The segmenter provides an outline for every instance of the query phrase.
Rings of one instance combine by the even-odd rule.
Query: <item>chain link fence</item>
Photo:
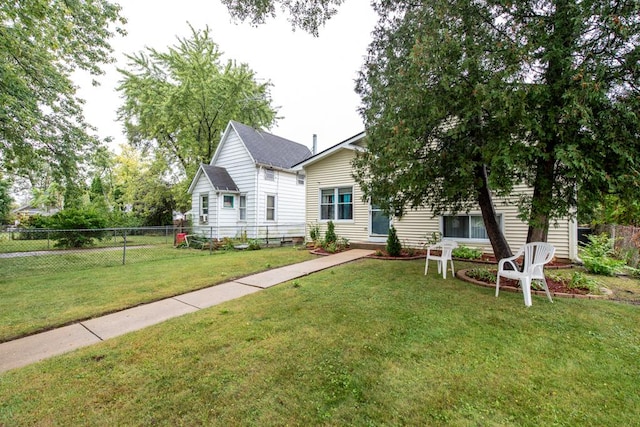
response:
[[[268,246],[303,243],[305,228],[304,224],[287,224],[252,227],[156,227],[114,228],[83,230],[22,229],[16,228],[0,231],[0,273],[5,277],[16,277],[44,273],[48,274],[102,266],[118,266],[132,263],[145,262],[189,256],[200,256],[213,254],[219,250],[244,249],[251,245]]]

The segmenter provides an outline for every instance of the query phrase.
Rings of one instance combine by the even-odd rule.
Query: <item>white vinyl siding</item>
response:
[[[355,151],[345,149],[337,151],[321,161],[311,164],[305,168],[306,176],[306,224],[320,224],[321,234],[326,231],[326,221],[321,219],[319,196],[323,189],[349,188],[353,190],[351,197],[352,203],[352,219],[345,221],[334,221],[336,234],[340,237],[344,237],[355,242],[363,242],[368,241],[369,218],[369,210],[368,205],[361,202],[362,193],[352,176],[351,162]]]

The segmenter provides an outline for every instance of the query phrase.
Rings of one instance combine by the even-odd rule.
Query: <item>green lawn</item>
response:
[[[128,258],[146,257],[147,262],[134,262],[121,266],[122,253],[86,253],[70,255],[53,255],[45,257],[2,260],[3,273],[0,277],[0,342],[72,322],[89,318],[223,282],[274,267],[307,260],[313,257],[306,251],[290,247],[265,249],[257,251],[219,251],[210,255],[208,251],[156,247],[128,251]],[[104,266],[106,255],[113,257],[113,266],[88,268],[91,262]],[[32,268],[29,274],[17,274],[26,268]],[[40,268],[39,274],[32,270],[36,267]],[[76,264],[84,269],[71,268]]]
[[[609,426],[637,425],[640,414],[640,359],[639,306],[608,301],[555,298],[553,305],[541,297],[533,297],[533,307],[525,308],[520,294],[503,292],[495,299],[494,290],[436,276],[434,268],[425,278],[423,261],[406,262],[363,260],[321,272],[65,355],[0,375],[0,425],[257,425],[342,425],[567,426],[586,425]]]

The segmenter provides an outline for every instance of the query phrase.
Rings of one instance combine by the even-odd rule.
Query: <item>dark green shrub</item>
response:
[[[260,250],[261,248],[260,244],[257,239],[253,239],[248,241],[248,249],[251,250]]]
[[[467,276],[482,282],[489,283],[496,283],[497,279],[497,274],[496,270],[491,270],[487,268],[475,268],[477,269],[472,269],[466,272]]]
[[[45,216],[38,214],[29,217],[21,223],[21,227],[23,230],[14,238],[17,240],[36,240],[47,239],[48,232],[44,231],[38,231],[36,230],[47,229],[49,228],[50,217]]]
[[[51,238],[57,241],[55,247],[72,248],[77,248],[90,246],[94,244],[94,239],[101,240],[105,235],[106,219],[100,214],[93,210],[71,209],[65,209],[52,216],[48,222],[50,228],[54,230],[61,230],[52,233]]]
[[[335,227],[333,222],[329,221],[327,224],[327,229],[325,233],[325,238],[324,240],[326,245],[329,245],[336,242],[337,240],[337,236],[335,232]]]
[[[389,256],[395,257],[400,256],[402,248],[401,242],[398,238],[395,227],[391,226],[389,230],[386,246],[386,250]]]
[[[315,223],[316,224],[309,224],[309,236],[312,242],[317,242],[320,238],[320,229],[319,224]]]

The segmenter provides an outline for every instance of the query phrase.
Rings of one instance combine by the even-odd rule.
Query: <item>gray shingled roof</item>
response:
[[[311,152],[306,146],[266,132],[248,126],[232,120],[232,125],[237,132],[255,161],[259,164],[280,168],[287,169],[311,156]]]
[[[216,190],[225,191],[240,192],[237,186],[225,168],[211,165],[201,164],[203,170]]]

